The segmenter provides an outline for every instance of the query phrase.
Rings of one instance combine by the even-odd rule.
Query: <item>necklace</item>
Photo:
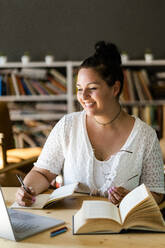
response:
[[[121,112],[121,104],[120,107],[119,111],[112,120],[106,123],[102,123],[97,121],[95,118],[94,116],[94,118],[97,124],[104,126],[109,125],[116,120],[119,116]]]

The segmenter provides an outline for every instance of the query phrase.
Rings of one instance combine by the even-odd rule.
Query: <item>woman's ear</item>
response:
[[[113,84],[114,91],[114,95],[115,97],[119,94],[121,85],[120,81],[116,81],[114,85]]]

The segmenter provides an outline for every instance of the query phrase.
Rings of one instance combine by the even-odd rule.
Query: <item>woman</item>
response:
[[[102,41],[95,44],[95,54],[84,60],[79,69],[77,79],[77,97],[84,110],[64,116],[54,127],[47,140],[40,156],[34,167],[24,179],[25,185],[30,188],[31,194],[26,193],[21,187],[17,193],[17,202],[21,205],[31,205],[35,200],[35,195],[47,189],[54,178],[62,172],[64,179],[64,184],[79,182],[80,186],[78,190],[84,191],[88,191],[92,194],[97,194],[107,196],[112,203],[118,204],[126,194],[140,184],[144,183],[150,190],[158,204],[161,202],[164,192],[164,186],[163,163],[158,140],[155,131],[149,126],[136,117],[128,115],[122,108],[119,102],[119,97],[123,87],[123,76],[120,55],[115,45],[110,43],[106,43]]]

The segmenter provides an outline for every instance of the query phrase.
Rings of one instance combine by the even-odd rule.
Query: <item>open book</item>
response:
[[[165,232],[165,224],[162,216],[158,206],[152,195],[143,183],[127,194],[123,199],[118,207],[111,203],[111,202],[99,200],[84,201],[81,208],[73,217],[73,234],[113,233],[119,233],[124,230],[131,229],[141,230],[156,231]]]
[[[21,206],[16,202],[14,202],[11,206],[11,208],[27,208],[38,209],[47,208],[52,205],[58,201],[67,197],[68,197],[72,196],[78,185],[78,183],[76,183],[72,184],[66,185],[54,190],[51,194],[40,194],[36,196],[36,201],[29,207],[25,207]]]

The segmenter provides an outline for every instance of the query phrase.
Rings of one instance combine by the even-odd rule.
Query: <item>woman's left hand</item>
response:
[[[111,187],[108,191],[108,197],[109,201],[116,205],[118,205],[120,202],[130,191],[122,187]]]

